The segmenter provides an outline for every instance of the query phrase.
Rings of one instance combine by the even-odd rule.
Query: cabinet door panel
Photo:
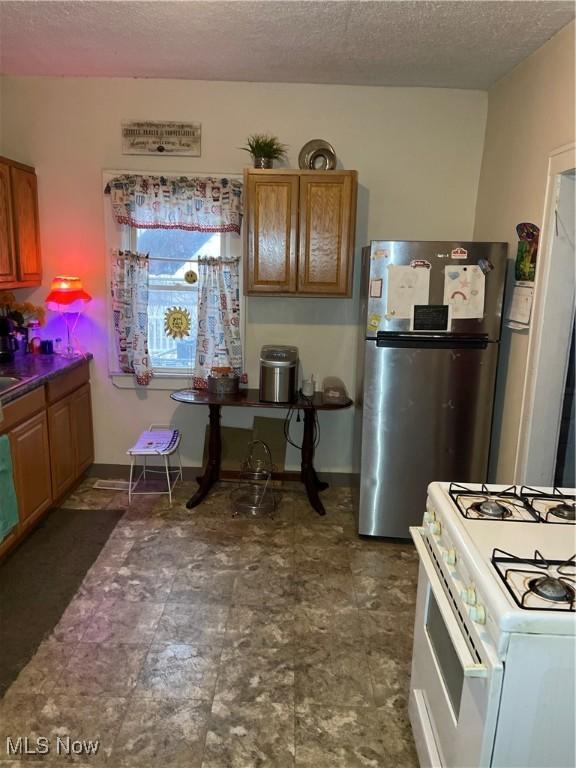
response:
[[[76,467],[72,427],[72,415],[71,398],[66,398],[50,406],[48,410],[48,418],[51,456],[51,470],[54,499],[59,498],[72,484],[76,478],[75,465]]]
[[[38,212],[37,197],[37,182],[35,173],[11,166],[12,200],[14,215],[18,276],[19,281],[26,283],[40,283],[42,274],[41,265]]]
[[[72,431],[75,450],[76,478],[83,472],[93,463],[94,457],[93,428],[91,402],[91,393],[89,384],[86,384],[73,394],[71,401],[72,421]]]
[[[14,471],[14,478],[19,509],[19,517],[22,522],[48,508],[52,502],[48,432],[46,413],[42,412],[15,428],[9,433],[10,438]]]
[[[296,287],[296,257],[298,214],[298,175],[271,175],[257,176],[248,174],[247,191],[248,210],[247,233],[247,275],[246,284],[248,293],[258,293],[293,292]]]
[[[351,275],[355,202],[355,179],[349,174],[332,174],[328,176],[319,174],[302,176],[300,180],[300,225],[298,287],[298,293],[306,293],[347,296],[351,293]]]
[[[9,166],[4,163],[0,163],[0,284],[14,282],[17,278],[15,262],[12,217],[12,213],[10,179],[10,171]]]

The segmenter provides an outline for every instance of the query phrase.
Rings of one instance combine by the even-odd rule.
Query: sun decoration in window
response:
[[[190,335],[191,321],[191,316],[187,309],[179,307],[171,307],[166,310],[164,321],[164,328],[166,335],[175,339],[179,338],[181,339]]]

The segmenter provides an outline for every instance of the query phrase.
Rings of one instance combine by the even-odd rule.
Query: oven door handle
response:
[[[459,627],[441,582],[438,576],[433,562],[428,551],[420,528],[410,527],[410,532],[419,556],[421,565],[424,569],[432,591],[462,668],[465,677],[475,677],[483,678],[488,676],[488,669],[485,664],[477,663],[472,655]]]

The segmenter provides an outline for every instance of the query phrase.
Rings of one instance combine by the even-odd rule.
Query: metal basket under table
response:
[[[231,493],[230,498],[234,517],[245,515],[251,517],[261,517],[272,516],[277,506],[277,498],[272,486],[272,474],[274,469],[270,450],[267,444],[259,440],[251,442],[248,447],[248,454],[241,466],[239,484]]]

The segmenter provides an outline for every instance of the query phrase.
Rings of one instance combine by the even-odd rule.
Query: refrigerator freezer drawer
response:
[[[408,538],[408,526],[420,524],[424,513],[428,484],[433,481],[485,482],[487,472],[498,345],[492,343],[477,348],[378,347],[375,341],[366,341],[365,353],[359,516],[359,533],[365,535]]]

